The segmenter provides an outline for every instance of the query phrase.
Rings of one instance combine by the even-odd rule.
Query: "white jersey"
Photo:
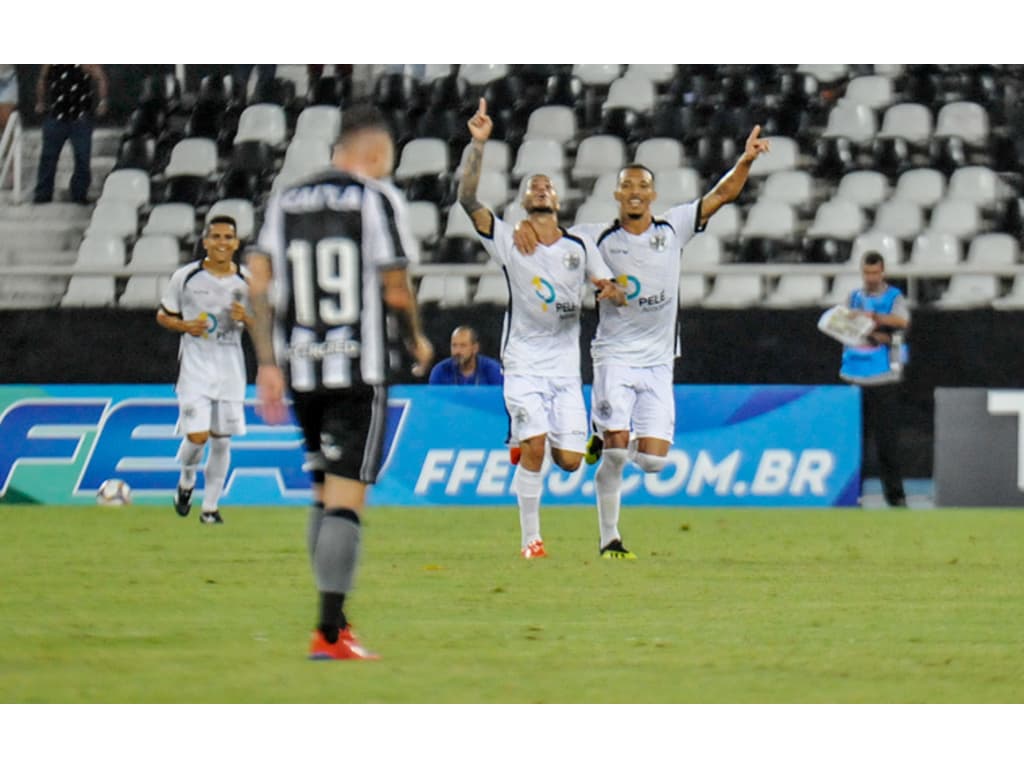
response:
[[[679,351],[677,321],[681,250],[700,228],[700,199],[668,209],[663,219],[655,219],[644,233],[636,236],[623,229],[617,220],[611,224],[581,224],[569,231],[589,236],[596,242],[603,258],[627,293],[627,304],[621,307],[601,301],[598,327],[591,348],[594,365],[614,363],[638,367],[672,364]]]
[[[515,374],[552,377],[580,375],[580,313],[584,291],[593,287],[587,277],[610,279],[614,276],[602,259],[592,238],[562,232],[564,236],[550,246],[539,244],[532,255],[523,255],[513,244],[513,228],[493,215],[493,233],[490,237],[478,232],[478,236],[489,254],[503,269],[509,289],[509,304],[505,315],[501,358],[506,375]]]
[[[245,393],[246,372],[241,342],[243,324],[230,318],[231,304],[237,300],[248,308],[249,288],[245,268],[223,277],[217,277],[202,267],[202,260],[197,260],[178,269],[171,277],[161,300],[161,307],[166,314],[190,321],[205,314],[208,331],[199,337],[186,333],[181,334],[179,353],[180,368],[176,391],[182,398],[206,397],[212,400],[243,401]]]

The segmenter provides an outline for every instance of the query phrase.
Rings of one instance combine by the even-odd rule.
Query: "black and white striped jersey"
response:
[[[257,247],[271,256],[275,278],[274,302],[278,326],[278,350],[289,363],[291,388],[297,393],[386,383],[389,368],[385,310],[380,273],[385,270],[406,268],[409,259],[399,230],[405,228],[405,203],[372,180],[339,171],[329,171],[301,181],[270,199]]]

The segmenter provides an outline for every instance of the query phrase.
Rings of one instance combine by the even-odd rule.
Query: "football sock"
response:
[[[539,510],[543,476],[542,472],[529,471],[519,464],[514,480],[514,486],[519,506],[522,540],[521,547],[526,547],[530,542],[540,538],[540,514]]]
[[[194,488],[197,470],[202,458],[205,443],[194,443],[185,437],[180,446],[177,459],[181,465],[181,472],[178,484],[183,488],[188,489]]]
[[[614,539],[621,539],[617,526],[620,512],[623,469],[628,459],[628,450],[623,448],[604,448],[602,461],[595,474],[595,482],[600,534],[602,548]]]
[[[218,509],[219,499],[223,490],[230,462],[230,437],[226,436],[210,437],[210,452],[204,472],[205,486],[203,497],[202,508],[203,512],[212,512]]]
[[[321,595],[321,623],[326,624],[339,621],[341,610],[340,604],[335,608],[332,604],[325,607],[324,600],[327,595],[344,595],[352,590],[360,547],[361,527],[358,516],[353,510],[345,508],[332,508],[325,511],[316,542],[314,556],[314,569],[317,588]]]
[[[337,642],[339,630],[346,625],[343,610],[345,595],[337,593],[321,593],[320,600],[320,610],[321,616],[318,628],[328,642],[333,643]]]
[[[324,507],[323,503],[318,501],[313,503],[310,508],[307,530],[307,547],[311,564],[314,564],[314,556],[317,540],[322,522],[324,518]]]

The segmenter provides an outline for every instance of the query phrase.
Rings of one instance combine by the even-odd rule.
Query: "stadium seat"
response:
[[[851,241],[864,230],[866,223],[865,217],[859,205],[852,201],[840,198],[836,198],[824,203],[817,209],[814,219],[807,232],[808,236],[812,238],[827,237]]]
[[[417,293],[417,302],[421,305],[435,304],[440,308],[460,307],[469,304],[468,282],[465,276],[439,275],[426,275],[421,280]]]
[[[704,232],[696,235],[690,239],[684,247],[682,255],[682,264],[684,268],[693,268],[719,265],[723,262],[722,247],[719,238],[715,235]]]
[[[916,168],[903,172],[897,181],[892,200],[908,201],[924,208],[931,208],[939,202],[944,196],[946,187],[946,180],[942,173],[932,168]]]
[[[825,277],[820,275],[801,273],[786,273],[781,276],[775,291],[770,294],[764,301],[765,306],[775,308],[786,308],[819,305],[825,293]]]
[[[873,210],[887,198],[890,192],[889,183],[887,177],[878,171],[868,170],[860,170],[848,173],[840,179],[835,195],[836,199],[848,200],[867,210]]]
[[[618,171],[625,163],[626,152],[625,143],[618,136],[602,135],[592,135],[582,140],[578,147],[571,174],[572,178],[577,182],[582,179],[595,179],[603,173]]]
[[[449,152],[448,145],[444,140],[437,138],[418,138],[411,141],[403,147],[399,164],[394,173],[395,180],[407,180],[415,177],[429,174],[444,175],[448,173],[449,163]]]
[[[681,168],[663,170],[655,179],[655,188],[657,192],[657,197],[653,205],[654,210],[660,215],[671,207],[684,203],[692,202],[702,195],[701,179],[698,174],[693,168],[681,167]]]
[[[583,224],[610,223],[618,217],[619,205],[613,200],[594,199],[594,197],[589,198],[577,209],[574,222],[575,225]]]
[[[846,79],[848,75],[848,66],[844,64],[798,64],[795,70],[797,74],[810,75],[814,77],[819,84],[831,84]]]
[[[575,143],[577,130],[575,111],[567,106],[550,105],[539,107],[529,114],[524,140],[539,139],[552,139],[564,145]]]
[[[889,234],[873,231],[860,234],[854,239],[851,249],[849,264],[859,266],[864,255],[869,252],[879,253],[884,259],[887,266],[894,266],[900,264],[903,258],[903,250],[899,240]]]
[[[868,145],[874,137],[877,130],[874,112],[871,108],[863,104],[850,101],[844,99],[837,103],[829,113],[827,124],[822,135],[824,139],[843,138],[848,139],[855,145],[861,147]]]
[[[181,203],[165,203],[154,206],[142,231],[142,236],[168,235],[185,240],[191,240],[195,234],[195,212],[192,206]]]
[[[410,228],[413,235],[422,246],[432,247],[436,242],[440,233],[440,214],[438,208],[434,203],[427,201],[413,201],[408,204]]]
[[[1024,310],[1024,275],[1018,274],[1015,278],[1010,291],[1004,296],[991,300],[992,307],[999,310]]]
[[[458,76],[465,80],[471,86],[483,86],[493,81],[506,77],[508,73],[509,68],[507,64],[461,64],[458,71]]]
[[[180,266],[180,254],[178,241],[175,237],[168,235],[152,235],[140,237],[132,249],[131,259],[128,265],[129,269],[152,270],[163,270],[169,275]]]
[[[121,269],[125,264],[125,245],[123,239],[107,234],[87,235],[79,246],[75,267]]]
[[[707,293],[707,281],[703,275],[686,274],[682,274],[679,279],[678,294],[678,304],[680,308],[699,306],[704,299]]]
[[[863,287],[863,279],[859,272],[855,273],[840,273],[833,278],[829,292],[823,296],[820,302],[822,306],[832,306],[841,305],[848,306],[851,292]]]
[[[484,145],[482,164],[482,170],[494,170],[507,173],[510,166],[510,152],[509,145],[503,141],[490,138]],[[456,174],[461,175],[471,145],[467,144],[463,150]]]
[[[596,199],[605,199],[612,200],[618,185],[618,171],[610,171],[601,174],[595,181],[590,191],[589,197]],[[655,181],[657,187],[657,177]]]
[[[723,205],[709,220],[704,232],[716,235],[720,240],[726,243],[733,243],[739,235],[741,228],[741,217],[739,207],[733,204]]]
[[[1020,249],[1017,239],[1011,235],[999,232],[992,232],[975,236],[971,241],[967,252],[966,263],[972,266],[983,267],[1010,267],[1019,263],[1020,257]]]
[[[114,201],[99,202],[94,210],[88,227],[85,233],[86,237],[98,235],[112,235],[122,238],[134,239],[137,235],[138,223],[138,216],[135,204],[131,202]]]
[[[117,302],[118,306],[123,308],[138,309],[150,308],[154,309],[160,306],[161,298],[169,281],[169,276],[133,275],[128,279],[123,292]]]
[[[758,196],[759,200],[772,200],[782,202],[806,210],[812,205],[814,197],[814,180],[809,172],[801,170],[787,170],[774,172],[766,178]]]
[[[149,174],[153,169],[155,158],[155,139],[151,136],[144,135],[140,136],[125,136],[118,150],[117,160],[114,169],[139,169]]]
[[[934,306],[944,309],[966,309],[987,306],[999,297],[999,279],[994,275],[970,274],[952,274],[947,290],[934,302]]]
[[[981,147],[986,144],[989,134],[989,124],[988,115],[984,107],[974,103],[961,101],[946,104],[939,111],[936,121],[933,137],[937,139],[952,137],[962,138],[970,147]]]
[[[791,260],[786,251],[795,250],[796,218],[795,210],[787,204],[775,201],[765,200],[756,202],[750,209],[740,233],[739,256],[740,261],[752,263],[768,263]]]
[[[658,86],[663,87],[668,85],[676,75],[677,66],[673,64],[628,64],[624,77],[643,77]]]
[[[178,176],[197,176],[208,177],[217,170],[217,146],[213,140],[206,138],[184,138],[175,144],[171,152],[170,160],[164,171],[165,177]]]
[[[892,79],[887,76],[877,74],[857,77],[849,81],[844,93],[844,99],[856,103],[862,104],[876,111],[888,107],[892,102],[894,97]]]
[[[296,136],[289,144],[286,150],[282,167],[298,172],[302,175],[314,173],[331,167],[331,145],[320,137],[304,136]]]
[[[760,302],[763,292],[761,276],[749,274],[720,274],[714,277],[714,282],[711,292],[703,299],[702,306],[709,308],[739,308],[754,305]]]
[[[136,209],[144,206],[148,206],[150,198],[150,177],[145,171],[137,169],[121,169],[112,171],[105,179],[99,202],[125,202],[133,204]]]
[[[508,291],[506,279],[503,274],[485,273],[480,278],[473,299],[473,304],[482,304],[487,303],[502,306],[508,306]]]
[[[580,79],[585,86],[591,86],[595,85],[604,86],[610,86],[612,82],[619,78],[622,69],[621,65],[613,64],[574,64],[572,74]]]
[[[991,209],[1007,196],[1005,188],[998,175],[991,168],[983,166],[967,166],[956,169],[950,177],[947,193],[947,197],[952,200],[961,200],[972,203],[978,206]]]
[[[796,169],[799,163],[799,149],[797,143],[794,139],[784,136],[767,137],[770,143],[770,152],[761,155],[751,164],[750,177],[763,177],[779,171]]]
[[[977,207],[971,202],[947,199],[938,203],[933,210],[929,222],[928,231],[951,234],[962,239],[969,239],[979,232],[981,225],[981,219]]]
[[[280,105],[268,103],[257,103],[245,108],[240,116],[237,130],[233,142],[237,144],[246,141],[260,141],[276,148],[284,145],[287,135],[287,118],[284,108]]]
[[[70,279],[65,293],[60,302],[61,307],[84,307],[113,306],[115,302],[115,284],[114,277],[94,275],[73,275]]]
[[[247,241],[254,233],[255,217],[253,205],[250,201],[242,199],[228,199],[215,202],[210,208],[205,218],[207,225],[213,217],[223,215],[232,217],[236,223],[236,232],[240,241]]]
[[[518,180],[529,174],[538,173],[546,173],[550,171],[557,171],[561,172],[565,170],[565,158],[561,144],[551,139],[526,140],[520,145],[511,174],[513,179]]]
[[[504,172],[492,170],[481,171],[477,193],[479,200],[494,211],[501,209],[511,198],[508,179]]]
[[[628,108],[642,114],[652,114],[657,100],[655,87],[651,81],[643,77],[625,76],[615,80],[610,84],[608,94],[604,101],[603,110],[621,107]]]
[[[882,124],[877,134],[878,139],[902,138],[911,144],[920,147],[925,147],[931,138],[933,129],[933,120],[931,112],[925,105],[917,103],[900,103],[888,107],[884,114]]]
[[[652,170],[656,177],[661,171],[684,166],[684,151],[681,142],[674,138],[659,137],[644,140],[636,147],[633,162],[644,166]]]
[[[894,198],[881,204],[877,210],[871,232],[886,234],[908,243],[924,229],[924,216],[920,206],[913,202]]]
[[[299,115],[296,124],[293,140],[300,138],[317,140],[325,143],[329,146],[333,144],[339,135],[341,122],[341,112],[337,107],[324,105],[314,105],[306,107]]]
[[[909,258],[908,265],[918,268],[941,270],[952,270],[961,262],[962,250],[960,241],[954,236],[948,233],[930,232],[924,232],[914,239]]]

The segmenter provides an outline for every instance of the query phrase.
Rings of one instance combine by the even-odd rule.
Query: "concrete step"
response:
[[[10,199],[9,191],[5,197],[0,195],[0,227],[9,222],[37,223],[42,222],[62,222],[70,226],[85,228],[91,219],[93,207],[67,202],[58,202],[37,205],[27,202],[16,206]]]
[[[77,250],[82,238],[82,227],[59,221],[41,220],[37,221],[0,221],[0,239],[4,249],[10,252],[33,251],[56,251]]]
[[[26,249],[17,251],[9,250],[0,251],[0,266],[27,267],[31,266],[46,267],[68,266],[74,263],[77,259],[78,254],[77,250],[32,250]]]

